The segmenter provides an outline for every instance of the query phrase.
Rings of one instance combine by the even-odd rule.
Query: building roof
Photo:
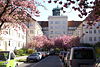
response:
[[[77,27],[84,21],[68,21],[68,27]],[[41,27],[48,27],[48,21],[38,21],[38,23],[39,23]],[[66,24],[66,26],[67,26],[67,25]]]
[[[38,23],[39,23],[41,27],[48,27],[48,21],[38,21]]]
[[[84,21],[68,21],[68,27],[77,27]]]

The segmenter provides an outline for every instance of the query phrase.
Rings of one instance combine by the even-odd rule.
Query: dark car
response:
[[[59,56],[63,61],[64,59],[65,55],[66,57],[67,51],[60,51]]]
[[[70,55],[68,60],[67,63],[68,67],[95,67],[96,59],[95,53],[93,48],[91,47],[72,47],[70,51]]]

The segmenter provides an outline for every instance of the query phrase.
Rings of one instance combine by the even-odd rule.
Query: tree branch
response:
[[[4,13],[5,13],[7,8],[8,8],[8,3],[9,5],[10,0],[7,0],[7,3],[5,7],[4,8],[4,9],[0,15],[0,20],[2,16]]]
[[[1,29],[1,28],[4,23],[5,22],[1,20],[1,18],[6,11],[6,10],[8,7],[10,0],[7,0],[7,3],[5,7],[4,8],[4,9],[0,15],[1,24],[0,25],[0,31]]]
[[[9,14],[9,15],[13,13],[11,12],[14,12],[14,9],[15,11],[18,7],[14,8]]]
[[[0,29],[1,31],[1,27],[2,27],[4,23],[5,22],[1,20]]]

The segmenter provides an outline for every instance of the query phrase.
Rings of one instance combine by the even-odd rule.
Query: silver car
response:
[[[27,58],[27,62],[32,61],[38,61],[42,59],[42,56],[37,52],[38,53],[34,53],[28,56]]]
[[[70,52],[70,56],[68,60],[67,65],[69,67],[95,67],[96,58],[94,50],[92,47],[74,47],[72,48],[71,48]]]

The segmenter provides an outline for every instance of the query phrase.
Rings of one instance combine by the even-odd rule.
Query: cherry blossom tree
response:
[[[55,46],[59,48],[68,48],[74,46],[79,46],[80,41],[80,37],[76,36],[72,36],[65,35],[55,38],[54,43],[55,41]]]
[[[38,48],[46,49],[50,50],[50,48],[56,48],[65,49],[69,48],[73,46],[79,46],[80,41],[80,37],[74,36],[70,36],[65,35],[58,37],[50,39],[49,39],[45,36],[34,36],[32,41],[30,42],[32,43],[29,43],[28,47],[33,48],[33,47]]]
[[[32,41],[29,43],[27,47],[30,48],[37,48],[48,49],[48,50],[54,46],[54,42],[53,39],[49,39],[45,36],[44,35],[42,36],[34,36],[32,37]]]
[[[32,14],[33,15],[38,16],[39,15],[39,11],[37,9],[37,5],[36,7],[37,4],[41,6],[43,6],[41,3],[37,2],[34,0],[0,0],[0,22],[1,20],[0,28],[1,30],[2,25],[6,22],[15,22],[13,23],[18,22],[18,23],[28,21]]]

